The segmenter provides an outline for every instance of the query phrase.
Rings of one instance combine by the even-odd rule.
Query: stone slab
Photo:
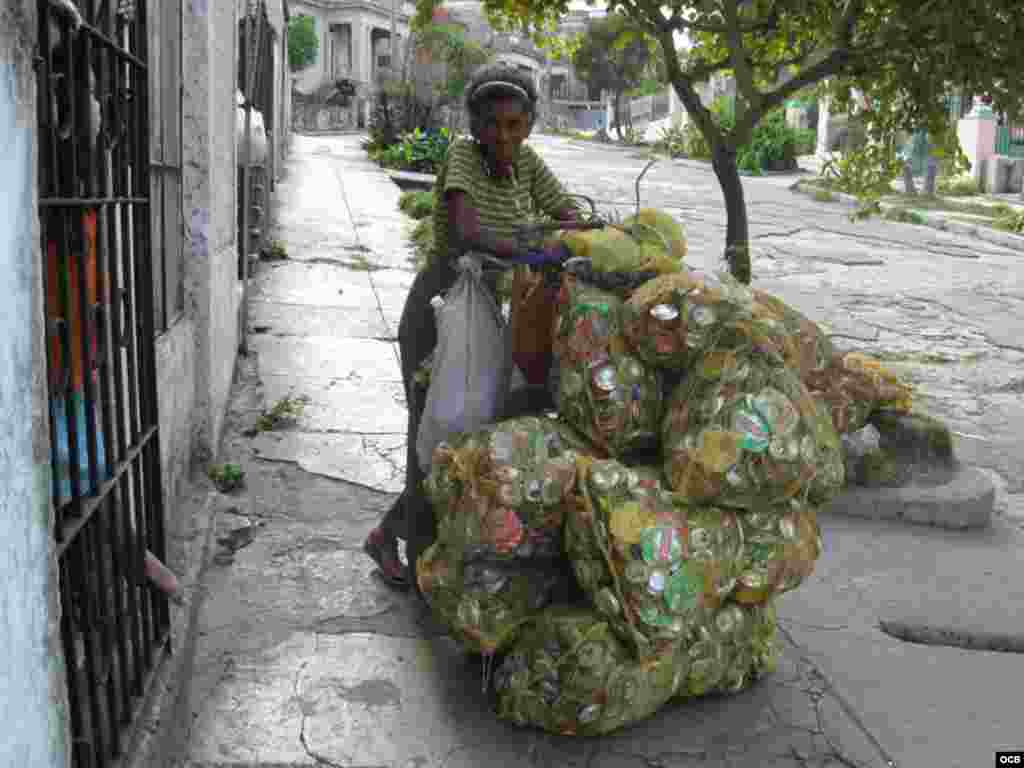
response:
[[[780,625],[807,653],[899,767],[938,765],[966,768],[990,763],[996,745],[1019,744],[1019,655],[912,644],[885,634],[880,627],[880,619],[918,621],[934,626],[984,627],[1015,635],[1023,633],[1024,605],[1019,576],[1024,532],[997,519],[991,528],[961,532],[892,522],[857,519],[823,512],[819,518],[826,548],[811,579],[798,590],[780,598]]]
[[[293,431],[261,433],[252,439],[252,448],[256,456],[260,459],[293,462],[306,471],[390,493],[399,493],[404,486],[405,456],[405,433],[387,435],[328,434]]]
[[[393,341],[393,331],[377,308],[359,307],[321,307],[254,300],[249,303],[249,323],[250,333],[257,335],[265,333],[274,336],[281,336],[371,339]]]
[[[251,338],[250,347],[258,355],[260,375],[289,375],[297,378],[321,378],[340,379],[372,388],[383,382],[401,382],[397,344],[374,339],[344,338],[293,338],[256,335]]]
[[[378,304],[367,272],[342,268],[338,265],[314,262],[286,261],[260,272],[252,283],[252,299],[304,306],[330,307],[373,308]]]
[[[373,272],[371,280],[377,295],[381,309],[385,313],[391,314],[396,313],[400,314],[411,286],[415,278],[416,274],[413,270],[390,269]]]
[[[308,397],[297,423],[297,428],[302,431],[331,433],[390,434],[402,433],[408,426],[403,384],[396,382],[382,381],[369,386],[364,382],[353,382],[342,379],[297,378],[289,375],[263,374],[262,381],[265,400],[269,405],[285,397]]]
[[[822,760],[825,744],[775,717],[774,708],[810,708],[814,681],[804,674],[796,651],[790,647],[783,656],[782,671],[741,696],[704,698],[670,705],[650,719],[607,737],[592,740],[559,737],[497,721],[488,697],[482,693],[480,664],[465,658],[449,640],[377,636],[360,633],[335,636],[299,632],[239,663],[205,700],[191,751],[193,766],[250,762],[262,765],[335,765],[440,768],[475,768],[484,764],[523,768],[534,766],[725,765],[736,758],[750,765],[801,766],[799,754],[811,760]],[[866,766],[882,766],[872,748],[857,744],[846,748],[848,758]],[[856,726],[837,709],[828,726],[834,732]]]
[[[988,475],[974,467],[959,467],[949,482],[938,486],[914,486],[891,488],[875,488],[853,487],[846,489],[826,506],[830,512],[877,520],[898,520],[953,529],[962,529],[986,527],[990,523],[995,502],[995,486]]]

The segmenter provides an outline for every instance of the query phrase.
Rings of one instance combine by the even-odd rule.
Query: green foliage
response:
[[[857,197],[860,208],[852,215],[856,219],[866,218],[881,211],[880,200],[893,194],[893,182],[899,177],[903,165],[897,155],[894,145],[871,144],[858,151],[845,153],[838,158],[829,160],[822,169],[821,175],[830,188]]]
[[[818,188],[813,191],[812,198],[817,202],[821,202],[826,203],[835,202],[836,198],[833,192],[827,189]]]
[[[960,177],[971,171],[971,163],[963,150],[959,140],[956,122],[949,121],[937,137],[930,153],[939,160],[939,174],[943,177]]]
[[[796,157],[801,147],[813,142],[813,132],[796,129],[786,124],[784,110],[774,110],[754,128],[750,141],[737,149],[737,165],[740,170],[756,175],[770,168],[773,163],[787,162]],[[703,132],[692,122],[684,128],[682,145],[689,158],[709,160],[712,155],[712,149]],[[730,100],[719,97],[711,107],[712,118],[721,130],[727,132],[734,130],[736,121],[735,111]]]
[[[775,110],[760,121],[753,131],[750,142],[740,147],[737,153],[737,162],[740,169],[755,173],[770,169],[775,164],[784,164],[792,162],[798,154],[801,147],[813,142],[812,132],[793,128],[786,123],[784,110]]]
[[[702,160],[711,160],[711,147],[705,135],[695,123],[689,121],[683,130],[684,137],[683,144],[685,154],[688,158]]]
[[[436,85],[437,90],[443,101],[452,104],[458,104],[461,100],[473,72],[489,60],[490,55],[484,48],[474,41],[467,40],[463,31],[459,26],[451,24],[435,24],[431,23],[422,28],[417,34],[417,45],[426,48],[430,53],[432,60],[443,62],[445,66],[445,79]]]
[[[885,211],[883,217],[888,220],[918,225],[922,225],[926,222],[921,214],[915,211],[899,207],[894,207]]]
[[[666,153],[672,157],[680,157],[686,155],[686,141],[687,135],[685,126],[683,126],[673,124],[666,128],[662,128],[659,133],[659,137],[655,143],[655,149]]]
[[[211,480],[219,491],[223,493],[230,493],[243,487],[245,479],[245,473],[238,465],[230,464],[217,465],[211,466],[208,471],[208,475]]]
[[[592,21],[573,52],[571,60],[578,77],[593,90],[607,90],[619,97],[636,91],[645,85],[654,85],[656,92],[661,86],[650,77],[655,62],[655,50],[652,39],[644,35],[641,29],[623,14],[615,13]]]
[[[281,241],[275,240],[262,252],[262,258],[267,261],[283,261],[289,259],[286,247]]]
[[[1024,234],[1024,210],[1016,210],[1004,205],[996,206],[996,218],[995,222],[997,227],[1006,231],[1018,234]]]
[[[433,191],[414,190],[405,192],[400,196],[399,203],[399,209],[408,216],[416,220],[422,220],[432,215],[436,206],[436,198]]]
[[[445,159],[451,139],[449,130],[445,127],[435,131],[425,131],[417,128],[410,133],[406,134],[396,143],[380,148],[374,148],[369,151],[371,159],[388,169],[432,174],[436,174],[440,169]]]
[[[630,125],[623,130],[623,142],[630,146],[638,146],[644,144],[644,134]]]
[[[317,36],[314,16],[298,15],[291,18],[288,25],[288,56],[290,69],[295,72],[304,69],[315,62],[319,49],[319,41]]]
[[[944,196],[957,197],[972,196],[980,194],[980,187],[978,181],[971,177],[962,177],[940,178],[937,184],[937,190],[939,195]]]
[[[288,396],[279,400],[269,409],[264,409],[257,421],[255,427],[256,432],[272,431],[281,427],[294,423],[302,414],[306,405],[311,399],[307,396],[294,397]]]
[[[654,77],[646,77],[634,88],[629,90],[624,94],[632,98],[638,98],[657,95],[664,91],[665,84]]]
[[[417,222],[410,235],[410,240],[413,246],[414,262],[418,269],[422,269],[428,262],[434,247],[434,230],[432,217],[427,217]]]
[[[630,0],[607,0],[608,14],[621,16],[661,47],[667,75],[718,163],[723,192],[731,203],[727,252],[747,253],[748,232],[745,208],[739,203],[742,192],[728,166],[731,158],[741,159],[739,149],[752,142],[754,127],[787,100],[828,80],[837,107],[844,106],[853,85],[866,94],[870,110],[864,115],[868,141],[861,156],[879,167],[852,174],[852,186],[870,191],[879,187],[871,178],[887,176],[892,164],[889,136],[897,129],[925,129],[937,136],[948,119],[944,97],[954,84],[968,92],[990,93],[995,110],[1013,115],[1020,113],[1024,95],[1021,78],[1006,75],[1024,69],[1024,17],[1017,0],[969,0],[953,3],[930,0],[670,0],[656,3]],[[569,10],[570,0],[483,0],[487,16],[541,35]],[[716,74],[733,75],[737,86],[736,119],[732,130],[724,130],[698,97],[697,86]],[[685,55],[677,55],[675,39],[685,33],[693,44]],[[638,38],[637,32],[623,31],[618,43],[625,47]],[[438,0],[419,0],[419,4],[435,5]]]

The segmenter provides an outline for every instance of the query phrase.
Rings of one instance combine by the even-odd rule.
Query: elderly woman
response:
[[[516,240],[517,230],[531,212],[565,221],[577,220],[577,209],[540,156],[526,144],[536,117],[537,92],[530,75],[505,65],[489,65],[476,72],[465,92],[472,139],[459,139],[452,143],[435,185],[437,200],[433,220],[435,248],[425,269],[418,274],[407,297],[398,330],[402,373],[408,409],[406,486],[402,494],[368,538],[363,549],[375,560],[385,581],[398,589],[415,583],[415,561],[435,536],[435,518],[423,491],[424,476],[418,464],[415,445],[427,390],[414,382],[414,374],[438,342],[431,298],[447,291],[455,283],[458,257],[468,251],[484,252],[505,260],[522,256],[522,247]],[[397,541],[406,539],[408,569],[399,561]],[[505,415],[509,417],[516,415],[513,407]]]

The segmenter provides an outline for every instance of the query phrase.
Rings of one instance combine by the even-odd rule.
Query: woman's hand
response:
[[[579,222],[581,218],[580,210],[575,206],[571,204],[556,212],[554,219],[560,222],[571,223]]]
[[[547,263],[556,264],[561,264],[570,256],[570,252],[565,244],[558,240],[545,242],[541,250]]]

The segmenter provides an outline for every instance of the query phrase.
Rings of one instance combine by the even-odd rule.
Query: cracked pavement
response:
[[[1001,513],[990,530],[961,533],[822,514],[826,551],[809,583],[781,600],[779,638],[783,651],[778,671],[746,693],[674,703],[649,720],[601,739],[565,739],[499,722],[481,690],[482,665],[462,653],[414,600],[390,591],[376,579],[360,545],[402,486],[405,415],[394,337],[412,271],[404,235],[411,225],[397,211],[398,190],[359,150],[359,137],[295,137],[286,177],[277,190],[276,226],[290,258],[259,265],[250,306],[250,355],[241,359],[219,461],[239,464],[246,472],[245,490],[219,499],[216,538],[237,543],[204,572],[195,669],[189,692],[191,728],[173,764],[195,768],[574,766],[581,768],[821,768],[991,764],[993,750],[1021,746],[1018,655],[911,644],[881,632],[880,621],[964,612],[993,631],[1024,636],[1019,556],[1024,538],[1024,447],[1014,424],[1023,423],[1024,291],[1020,253],[938,231],[885,221],[851,224],[844,208],[792,194],[789,178],[746,179],[756,284],[781,296],[829,328],[839,342],[874,352],[917,383],[926,407],[952,423],[961,456],[990,470],[1001,484]],[[716,179],[705,165],[666,159],[650,170],[642,186],[643,204],[670,209],[687,226],[691,264],[717,266],[726,224]],[[630,150],[538,136],[533,142],[569,187],[625,212],[633,205],[633,181],[645,162]],[[282,429],[246,436],[261,412],[283,397],[308,397],[302,415]]]

